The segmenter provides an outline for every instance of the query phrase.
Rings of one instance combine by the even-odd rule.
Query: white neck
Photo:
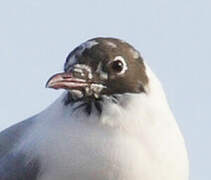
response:
[[[65,106],[63,101],[66,94],[63,94],[59,99],[43,112],[38,115],[37,123],[31,131],[30,129],[29,135],[24,144],[31,144],[30,148],[37,150],[38,146],[40,151],[36,151],[44,160],[44,166],[50,166],[52,173],[43,177],[43,179],[52,179],[52,177],[61,177],[60,172],[64,177],[68,177],[68,172],[62,170],[68,168],[71,170],[81,168],[80,163],[87,162],[92,162],[92,166],[88,166],[82,171],[86,175],[80,174],[83,180],[87,176],[86,172],[98,169],[103,171],[106,175],[108,171],[116,171],[111,165],[108,170],[104,163],[108,160],[113,164],[113,154],[117,158],[121,165],[127,165],[129,161],[137,165],[133,168],[137,170],[137,177],[141,177],[146,175],[147,179],[152,180],[156,179],[163,180],[188,180],[188,164],[184,141],[176,122],[169,108],[162,88],[157,78],[146,65],[146,72],[149,79],[149,83],[147,89],[147,93],[135,94],[126,94],[120,102],[121,105],[109,102],[104,105],[102,115],[97,117],[95,112],[88,116],[83,112],[79,110],[75,113],[70,106]],[[127,179],[139,179],[132,176]],[[127,167],[122,173],[127,169],[132,167]],[[87,155],[87,151],[91,156]]]

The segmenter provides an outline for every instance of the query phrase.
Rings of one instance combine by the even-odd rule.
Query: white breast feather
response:
[[[59,99],[45,111],[41,113],[38,117],[36,126],[27,133],[26,138],[20,146],[26,146],[24,150],[38,154],[41,158],[42,168],[45,170],[39,180],[68,180],[72,179],[77,180],[174,180],[188,180],[188,161],[183,138],[166,101],[165,95],[159,82],[147,65],[146,72],[149,78],[148,94],[129,94],[126,96],[130,102],[126,109],[114,104],[105,106],[102,117],[100,120],[93,113],[90,117],[84,116],[79,112],[72,113],[69,108],[64,108],[62,101],[64,95]]]

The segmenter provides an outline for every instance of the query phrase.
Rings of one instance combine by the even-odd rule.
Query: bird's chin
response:
[[[77,89],[73,89],[73,88],[68,90],[70,94],[71,94],[74,99],[95,99],[93,100],[101,99],[102,94],[103,90],[103,89],[107,88],[105,86],[101,84],[91,83],[90,84],[90,85],[84,88]]]
[[[80,90],[70,90],[68,91],[69,93],[72,97],[72,98],[78,100],[76,99],[81,99],[85,96],[83,92]]]
[[[69,97],[70,95],[73,102],[74,101],[82,101],[93,100],[93,101],[101,99],[101,95],[97,94],[98,93],[91,92],[87,90],[82,90],[74,89],[70,89],[72,90],[68,90]]]

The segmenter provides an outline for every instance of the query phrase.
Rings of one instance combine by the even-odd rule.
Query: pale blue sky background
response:
[[[65,58],[71,50],[85,40],[98,36],[109,36],[121,38],[128,41],[136,47],[161,80],[166,91],[171,106],[185,137],[188,147],[191,164],[191,180],[211,180],[210,170],[211,158],[210,128],[211,124],[210,114],[211,110],[211,84],[210,80],[211,72],[211,34],[211,1],[207,0],[133,0],[123,1],[125,0],[92,0],[82,1],[60,0],[56,1],[50,0],[4,0],[0,0],[0,6],[0,103],[1,112],[0,123],[0,130],[1,130],[30,116],[41,111],[55,99],[62,92],[45,89],[45,83],[50,76],[54,73],[62,70]]]

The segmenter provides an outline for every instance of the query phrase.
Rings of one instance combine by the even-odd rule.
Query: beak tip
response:
[[[51,88],[51,85],[49,81],[47,81],[46,85],[45,83],[45,88]]]
[[[53,75],[50,79],[49,78],[45,85],[45,88],[54,88],[55,80],[58,75],[59,74],[57,74]]]

